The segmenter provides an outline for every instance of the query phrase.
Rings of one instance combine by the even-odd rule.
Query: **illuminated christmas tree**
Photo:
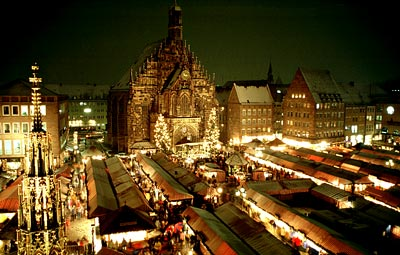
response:
[[[167,152],[169,152],[171,147],[171,140],[167,123],[166,123],[163,115],[159,113],[159,116],[155,125],[154,134],[155,141],[156,145],[156,147],[162,151]]]
[[[216,112],[216,108],[215,107],[211,109],[210,115],[207,123],[207,127],[205,131],[205,136],[204,138],[205,144],[209,149],[211,153],[213,153],[217,150],[217,146],[219,141],[220,131]]]

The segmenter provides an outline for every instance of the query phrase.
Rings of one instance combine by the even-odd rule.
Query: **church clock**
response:
[[[186,68],[184,71],[183,69],[181,76],[182,74],[182,77],[184,80],[188,80],[190,77],[190,73]]]

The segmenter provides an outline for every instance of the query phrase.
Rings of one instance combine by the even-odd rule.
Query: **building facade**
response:
[[[399,104],[378,85],[349,83],[337,83],[328,70],[313,70],[299,67],[284,99],[283,138],[289,145],[319,149],[323,149],[327,145],[337,144],[349,146],[359,144],[374,145],[391,144],[392,149],[398,142],[398,130],[400,119],[393,113],[400,111]]]
[[[283,83],[278,79],[274,81],[272,75],[271,64],[268,73],[268,79],[264,80],[242,80],[228,81],[222,86],[217,86],[216,91],[216,96],[220,106],[220,117],[221,141],[226,144],[230,143],[235,144],[245,143],[252,139],[256,138],[260,140],[270,140],[277,137],[281,139],[282,133],[283,109],[282,107],[283,99],[289,85]],[[271,109],[271,116],[263,116],[263,114],[258,115],[258,109],[255,114],[261,117],[260,121],[263,123],[265,118],[265,124],[258,125],[258,117],[256,120],[255,129],[250,125],[242,123],[241,118],[245,118],[244,112],[242,108],[250,107],[250,104],[258,105],[258,107]],[[252,90],[256,95],[256,97],[246,95],[246,90]],[[241,98],[246,98],[243,102],[239,102],[239,94]],[[272,109],[271,106],[271,96],[272,98]],[[265,110],[261,109],[262,113]],[[249,102],[246,101],[248,97]],[[235,130],[237,128],[240,130]]]
[[[206,125],[212,108],[218,107],[218,102],[215,97],[215,78],[211,77],[183,39],[182,10],[176,3],[169,9],[168,38],[147,46],[142,54],[117,84],[111,88],[108,104],[108,113],[109,124],[107,129],[109,137],[109,142],[116,151],[130,151],[135,143],[143,141],[154,142],[154,130],[159,114],[163,115],[170,133],[172,147],[184,139],[193,142],[202,142],[205,134]]]
[[[68,116],[69,126],[71,127],[88,128],[99,131],[105,131],[107,123],[107,100],[110,87],[109,85],[88,84],[46,84],[45,87],[54,92],[61,95],[68,95],[69,114]]]
[[[31,87],[29,83],[23,80],[16,80],[0,86],[0,149],[1,169],[5,171],[13,171],[24,168],[25,151],[28,141],[29,134],[31,133],[33,126],[34,109],[31,104]],[[54,165],[59,165],[63,158],[63,149],[67,143],[68,117],[68,103],[65,96],[61,96],[45,88],[41,90],[40,100],[42,104],[40,106],[43,129],[52,134],[52,141],[54,161]]]
[[[344,141],[345,113],[345,103],[347,94],[344,93],[340,86],[339,87],[328,70],[312,70],[303,68],[299,68],[296,72],[294,77],[288,89],[287,94],[283,102],[283,138],[286,143],[295,146],[305,147],[316,146],[322,146],[325,144],[330,144]]]
[[[274,100],[268,86],[267,85],[261,86],[238,86],[235,82],[234,84],[228,100],[227,117],[227,130],[230,130],[228,137],[228,141],[233,145],[238,145],[241,143],[247,143],[254,139],[265,140],[270,140],[274,133],[273,117],[274,105]]]

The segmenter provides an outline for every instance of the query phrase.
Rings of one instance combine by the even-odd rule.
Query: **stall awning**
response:
[[[103,216],[99,217],[100,233],[101,235],[117,233],[122,233],[143,230],[150,230],[156,228],[150,216],[142,211],[131,208],[127,206],[122,206],[116,210]]]
[[[19,208],[18,191],[18,186],[21,182],[23,178],[22,174],[21,176],[16,179],[13,183],[4,190],[0,192],[0,210],[4,212],[17,212],[18,208]]]
[[[252,189],[247,189],[247,196],[252,198],[260,208],[269,213],[278,217],[279,219],[297,230],[301,230],[308,238],[317,244],[335,254],[343,252],[347,254],[361,255],[363,253],[348,244],[343,236],[336,235],[332,234],[327,230],[320,226],[313,223],[302,215],[297,214],[288,206],[282,203],[278,200],[264,193],[260,193]]]
[[[254,252],[249,246],[245,245],[241,239],[236,235],[222,222],[213,214],[205,210],[199,208],[193,207],[189,207],[182,213],[184,217],[188,219],[187,224],[202,237],[202,241],[208,248],[212,254],[234,255],[241,254],[254,254]]]
[[[112,183],[116,192],[117,199],[120,206],[126,205],[132,208],[142,210],[148,212],[152,210],[147,200],[142,193],[137,185],[133,180],[129,174],[125,166],[119,157],[111,157],[113,158],[108,158],[105,162],[109,173],[111,178]]]
[[[87,176],[88,198],[88,218],[94,218],[110,212],[118,208],[118,204],[113,192],[111,184],[109,181],[105,163],[101,160],[93,160],[88,161],[86,166]]]
[[[266,230],[265,226],[261,223],[256,221],[242,211],[235,205],[231,201],[216,208],[214,212],[217,216],[223,222],[235,233],[254,249],[255,253],[252,254],[265,254],[284,255],[288,255],[293,254],[291,249],[288,245],[276,238],[276,237]]]
[[[157,183],[160,188],[164,190],[164,194],[168,195],[168,201],[192,200],[194,196],[190,194],[187,189],[176,180],[158,164],[150,158],[138,152],[137,157],[138,162],[142,165],[144,172],[149,175],[152,180]]]

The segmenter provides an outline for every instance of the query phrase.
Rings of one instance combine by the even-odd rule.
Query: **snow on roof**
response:
[[[268,86],[239,86],[235,84],[234,83],[234,87],[236,91],[238,98],[239,102],[242,104],[272,104],[274,101]]]

